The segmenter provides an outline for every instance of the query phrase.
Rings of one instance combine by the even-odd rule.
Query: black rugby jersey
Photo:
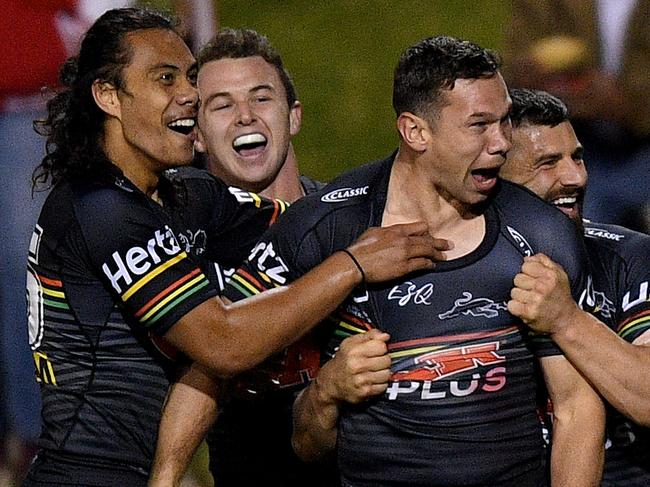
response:
[[[346,337],[375,327],[390,333],[389,352],[392,358],[393,379],[384,395],[361,405],[347,407],[342,411],[336,448],[344,486],[407,485],[411,486],[500,485],[532,486],[544,483],[543,455],[544,451],[536,406],[536,357],[561,353],[548,338],[533,335],[507,311],[506,302],[525,255],[543,252],[567,269],[576,300],[586,285],[584,247],[571,220],[525,189],[501,180],[485,208],[486,236],[476,251],[460,259],[438,263],[433,271],[410,275],[396,282],[356,290],[331,318],[326,330],[330,352]],[[232,278],[226,293],[232,300],[290,282],[353,241],[368,227],[380,225],[385,205],[392,158],[372,163],[346,174],[320,192],[298,201],[255,247],[245,265]]]
[[[593,280],[581,297],[581,303],[601,321],[605,323],[622,338],[631,343],[650,328],[650,236],[629,230],[623,227],[586,221],[584,233]],[[635,424],[609,406],[607,422],[608,439],[606,447],[605,466],[602,485],[606,487],[628,486],[633,487],[646,487],[650,485],[650,429]]]
[[[230,189],[208,173],[189,168],[169,170],[158,188],[163,207],[145,195],[115,168],[113,173],[89,181],[57,184],[47,199],[30,242],[28,272],[29,334],[42,396],[42,431],[39,456],[59,461],[71,468],[34,468],[30,478],[44,482],[72,481],[85,485],[113,485],[115,481],[91,471],[100,469],[140,473],[145,482],[153,456],[161,407],[169,385],[168,376],[172,364],[154,344],[155,338],[162,335],[190,310],[218,293],[215,285],[209,281],[213,271],[211,260],[234,266],[243,260],[258,237],[283,208],[283,203],[262,201],[258,196]]]
[[[230,381],[229,393],[220,401],[218,417],[207,438],[210,454],[210,469],[221,487],[229,487],[256,483],[269,486],[295,487],[308,485],[312,487],[336,485],[336,475],[331,465],[307,465],[300,461],[291,447],[292,421],[292,406],[296,396],[315,376],[320,366],[320,351],[311,333],[254,369]],[[306,195],[324,188],[325,184],[301,174],[300,182]],[[236,269],[225,272],[220,282],[225,283]]]

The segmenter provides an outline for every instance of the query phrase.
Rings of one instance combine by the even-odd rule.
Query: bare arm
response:
[[[273,353],[282,349],[303,335],[336,308],[364,277],[351,258],[343,252],[336,252],[322,263],[289,285],[271,290],[227,306],[219,299],[208,300],[183,316],[164,336],[167,340],[194,360],[210,369],[217,376],[231,376],[253,367]],[[348,249],[360,264],[369,283],[392,279],[416,270],[433,268],[432,259],[442,260],[442,252],[448,245],[446,241],[433,239],[428,235],[425,223],[415,223],[368,230]]]
[[[198,362],[202,362],[213,370],[195,366],[172,389],[161,420],[156,456],[150,484],[157,487],[177,485],[197,447],[216,417],[216,376],[230,376],[252,367],[272,353],[285,347],[330,313],[361,280],[361,274],[349,257],[343,253],[336,253],[322,264],[292,284],[228,306],[217,300],[212,303],[205,303],[185,316],[167,333],[166,338]],[[425,236],[425,227],[417,224],[394,229],[388,233],[383,229],[373,229],[349,248],[364,270],[364,274],[369,281],[384,279],[420,268],[432,267],[431,258],[443,258],[437,249],[445,249],[448,243]]]
[[[324,365],[316,379],[297,398],[293,408],[294,420],[294,432],[292,438],[292,445],[298,456],[305,461],[314,461],[325,458],[333,453],[336,444],[338,421],[342,405],[347,402],[355,404],[385,392],[391,376],[390,366],[391,362],[386,343],[390,336],[378,330],[371,330],[363,334],[355,335],[344,340],[334,358]]]
[[[561,487],[596,487],[600,485],[604,459],[605,414],[604,405],[596,393],[579,373],[574,369],[566,358],[562,356],[541,358],[542,368],[553,407],[554,415],[551,454],[551,485]]]
[[[202,368],[194,363],[178,381],[171,386],[167,400],[164,407],[160,425],[155,457],[149,482],[149,487],[178,486],[189,464],[199,445],[216,419],[217,415],[217,399],[219,382]]]
[[[535,330],[549,333],[571,362],[589,381],[610,404],[635,422],[646,426],[650,426],[650,383],[647,379],[650,375],[650,332],[644,333],[631,344],[622,339],[595,317],[580,309],[571,297],[568,280],[562,268],[545,256],[539,255],[527,260],[521,272],[516,278],[509,309]]]

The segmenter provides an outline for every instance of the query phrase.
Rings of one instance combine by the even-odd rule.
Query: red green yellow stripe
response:
[[[187,258],[187,252],[181,252],[180,254],[158,266],[139,280],[124,293],[122,295],[122,300],[125,302],[140,289],[157,276],[183,259]]]
[[[191,272],[176,281],[159,293],[146,303],[134,316],[139,318],[139,317],[148,311],[152,306],[158,302],[164,297],[180,286],[187,281],[201,272],[198,267]]]

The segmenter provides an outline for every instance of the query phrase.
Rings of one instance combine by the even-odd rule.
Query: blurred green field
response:
[[[438,34],[447,34],[472,40],[485,47],[499,49],[503,43],[503,20],[508,14],[508,2],[501,0],[364,0],[305,1],[301,0],[219,0],[218,7],[221,27],[252,28],[266,35],[280,52],[287,67],[294,79],[303,108],[303,123],[301,132],[294,140],[302,172],[327,181],[346,169],[389,154],[397,144],[391,100],[393,70],[401,51],[419,39]]]

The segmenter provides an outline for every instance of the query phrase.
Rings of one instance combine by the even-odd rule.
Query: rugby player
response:
[[[299,173],[292,138],[299,132],[302,110],[293,82],[280,57],[267,38],[252,30],[223,29],[199,52],[197,84],[201,104],[198,115],[197,149],[205,154],[208,169],[228,184],[268,197],[292,202],[324,185]],[[205,428],[217,418],[208,438],[210,470],[220,486],[251,484],[290,486],[319,485],[332,475],[330,469],[316,469],[299,461],[291,447],[291,409],[296,395],[315,375],[320,363],[320,353],[309,338],[292,345],[267,364],[230,382],[222,393],[217,417],[217,380],[210,395],[196,395],[190,400],[182,394],[194,392],[175,388],[169,399],[170,410],[182,412],[182,417],[174,419],[165,414],[152,476],[157,481],[180,478],[188,463],[190,451],[181,449],[179,445],[190,445],[183,436],[176,439],[179,446],[174,447],[165,430],[166,423],[186,420],[189,424],[182,431],[186,436],[196,425]],[[220,284],[235,270],[218,269]],[[202,374],[198,368],[192,368],[188,374]],[[195,418],[204,418],[206,423],[198,424]],[[173,408],[176,400],[181,407]]]
[[[371,163],[340,177],[318,194],[300,199],[261,240],[259,250],[272,246],[285,271],[270,279],[277,284],[295,279],[371,225],[425,220],[431,234],[454,244],[433,271],[419,272],[387,284],[360,288],[336,311],[330,324],[327,349],[332,359],[324,365],[315,381],[300,394],[294,409],[294,447],[304,460],[316,460],[336,451],[343,486],[455,486],[459,485],[546,486],[545,452],[536,407],[536,367],[539,363],[552,399],[558,402],[551,469],[552,485],[596,485],[601,477],[605,410],[598,396],[548,338],[533,334],[506,310],[513,281],[526,256],[545,251],[569,270],[572,295],[577,298],[586,286],[586,257],[579,233],[568,219],[525,189],[497,177],[510,146],[510,101],[495,55],[469,42],[442,36],[426,39],[406,49],[396,69],[393,96],[400,142],[398,152],[383,160]],[[256,252],[233,278],[225,293],[233,300],[268,287],[260,254]]]
[[[542,255],[529,258],[516,278],[509,309],[538,331],[549,333],[578,370],[582,373],[608,402],[607,434],[608,438],[602,486],[650,486],[650,391],[650,382],[646,379],[650,373],[650,309],[648,290],[650,279],[650,237],[621,227],[583,220],[582,204],[587,184],[587,170],[582,159],[583,149],[574,132],[565,104],[557,98],[541,91],[513,89],[509,91],[513,102],[511,114],[513,146],[501,171],[503,177],[523,185],[565,213],[583,233],[590,261],[593,280],[576,303],[570,295],[566,275],[559,265]],[[581,310],[579,304],[594,310],[591,314]]]
[[[304,279],[254,300],[227,307],[216,295],[218,291],[212,281],[211,260],[230,266],[242,260],[260,233],[278,213],[278,203],[249,202],[207,173],[185,168],[193,158],[198,97],[195,85],[196,63],[189,50],[168,19],[141,9],[116,9],[103,14],[86,33],[77,56],[67,61],[61,75],[64,88],[48,103],[48,117],[39,127],[47,137],[47,154],[35,174],[35,183],[55,184],[40,214],[29,248],[28,283],[30,338],[43,400],[43,426],[38,452],[25,486],[82,485],[86,486],[147,485],[160,413],[174,365],[165,356],[181,361],[184,355],[221,376],[231,376],[253,366],[305,333],[361,282],[389,279],[418,268],[431,268],[439,243],[427,236],[422,223],[369,231],[343,252],[339,252]]]

